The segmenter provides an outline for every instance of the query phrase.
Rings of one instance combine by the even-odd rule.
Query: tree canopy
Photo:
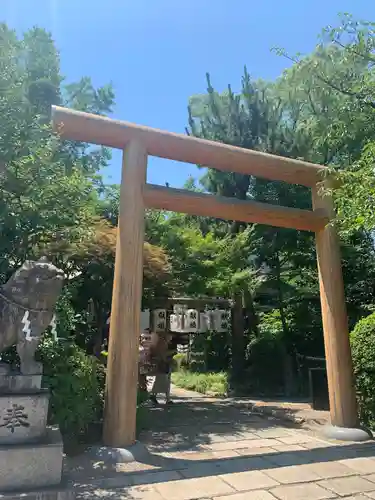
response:
[[[110,307],[118,220],[119,186],[104,184],[101,173],[111,158],[109,150],[74,141],[63,141],[50,128],[50,110],[53,103],[105,116],[115,108],[115,94],[110,84],[96,88],[88,75],[75,82],[67,82],[61,73],[58,50],[50,34],[40,28],[33,28],[20,37],[4,23],[0,28],[0,216],[1,238],[0,278],[3,283],[23,260],[46,254],[65,270],[70,281],[60,303],[61,319],[59,327],[87,349],[99,341]],[[323,31],[313,52],[306,55],[289,55],[284,49],[277,49],[278,56],[292,60],[292,65],[273,81],[254,80],[245,66],[239,93],[234,93],[230,84],[225,91],[214,89],[214,75],[206,74],[207,92],[191,96],[188,104],[187,133],[194,136],[326,165],[339,181],[333,192],[338,214],[337,223],[341,235],[345,284],[351,326],[371,312],[375,301],[375,259],[373,237],[375,222],[375,136],[374,23],[356,21],[349,16],[342,16],[337,27],[328,27]],[[157,297],[169,295],[216,296],[244,301],[246,367],[254,377],[266,377],[262,366],[279,355],[281,376],[269,380],[269,388],[281,378],[290,393],[299,389],[293,381],[301,368],[300,361],[304,355],[320,356],[324,354],[314,240],[313,235],[305,232],[149,210],[146,214],[146,242],[144,246],[144,306],[150,306]],[[186,180],[186,189],[300,208],[311,208],[311,197],[308,188],[205,168],[200,178]],[[211,337],[211,352],[225,352],[224,366],[228,361],[227,338]]]

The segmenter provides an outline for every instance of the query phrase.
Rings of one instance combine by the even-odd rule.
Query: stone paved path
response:
[[[96,463],[82,462],[82,458],[71,460],[68,466],[70,476],[75,481],[79,498],[123,500],[127,499],[150,500],[315,500],[344,498],[354,500],[367,500],[375,497],[375,442],[369,442],[360,444],[331,442],[321,439],[316,432],[303,430],[297,426],[288,426],[279,421],[252,413],[245,404],[204,397],[187,391],[175,390],[175,405],[169,408],[162,405],[152,410],[152,431],[144,432],[140,439],[147,447],[149,453],[137,462],[129,464],[113,464],[104,460]]]

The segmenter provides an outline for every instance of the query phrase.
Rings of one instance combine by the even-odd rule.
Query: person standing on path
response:
[[[172,404],[173,402],[170,397],[171,385],[171,377],[173,358],[177,351],[177,346],[174,345],[175,343],[172,335],[169,334],[165,335],[159,335],[155,334],[157,337],[155,349],[155,354],[158,358],[157,367],[157,373],[151,390],[150,399],[154,404],[158,404],[157,395],[160,394],[165,394],[166,404]]]

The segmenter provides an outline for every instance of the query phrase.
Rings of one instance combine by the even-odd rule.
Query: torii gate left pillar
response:
[[[112,300],[105,397],[104,442],[107,446],[119,447],[127,447],[135,443],[138,375],[138,359],[142,289],[144,229],[144,213],[143,190],[146,181],[147,161],[147,152],[142,144],[132,140],[124,151],[123,155],[119,218]],[[126,352],[126,359],[122,354]]]

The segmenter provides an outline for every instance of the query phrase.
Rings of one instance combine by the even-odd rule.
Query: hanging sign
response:
[[[167,323],[167,313],[165,309],[155,309],[153,312],[153,318],[154,330],[157,332],[164,332],[166,331]]]
[[[225,332],[229,330],[229,312],[225,310],[214,310],[213,313],[213,317],[214,327],[215,331],[220,332]]]
[[[187,332],[191,333],[195,333],[199,331],[199,314],[197,310],[193,309],[188,309],[185,318],[185,326],[184,331]]]

